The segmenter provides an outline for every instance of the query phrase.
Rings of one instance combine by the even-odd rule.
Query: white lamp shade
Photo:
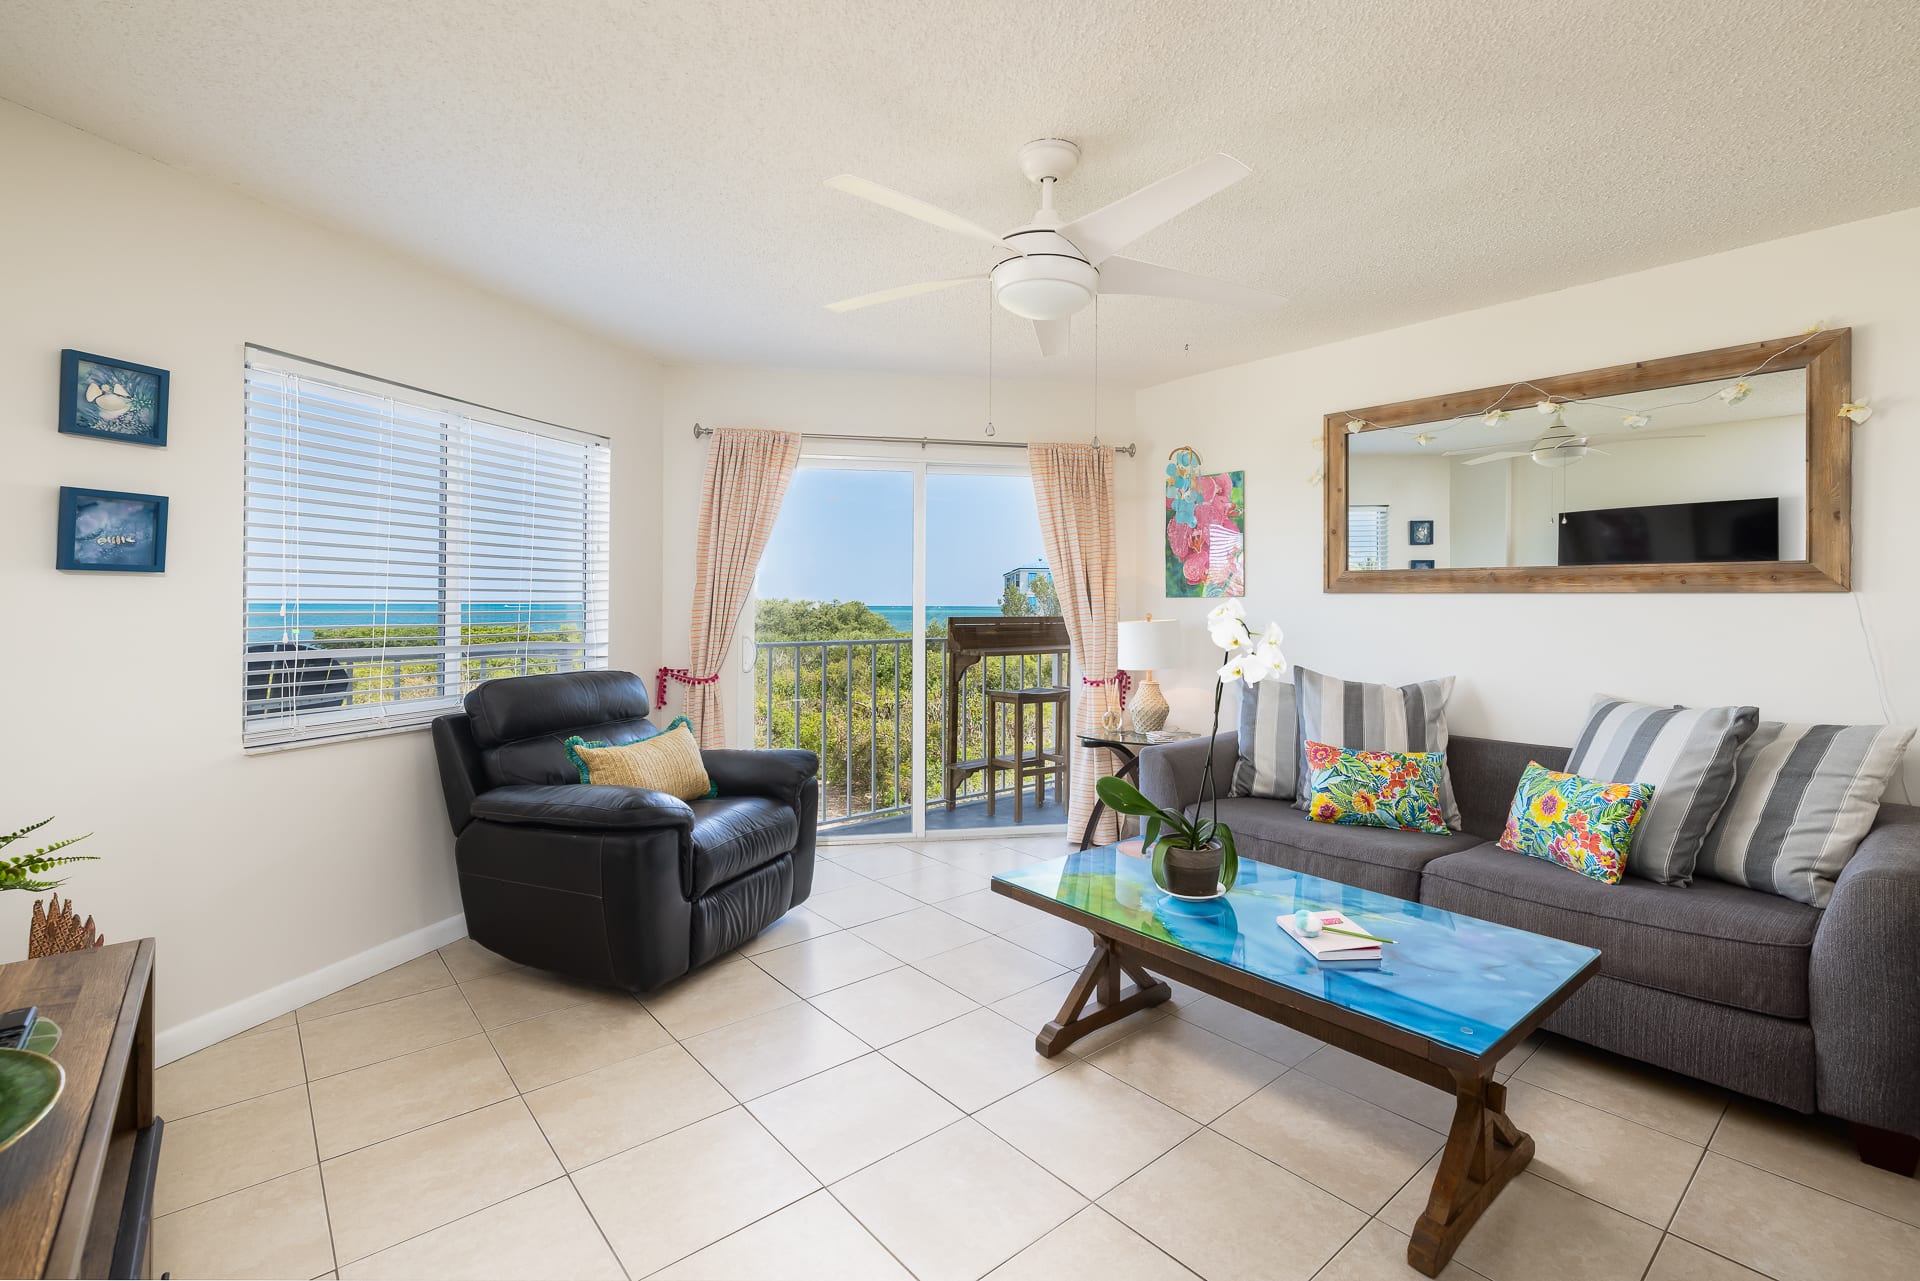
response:
[[[1184,650],[1181,624],[1176,620],[1149,620],[1145,621],[1125,621],[1118,623],[1117,647],[1118,651],[1117,665],[1121,670],[1138,671],[1179,666],[1183,659]]]

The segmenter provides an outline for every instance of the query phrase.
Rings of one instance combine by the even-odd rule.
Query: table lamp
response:
[[[1130,699],[1128,708],[1135,730],[1149,733],[1161,729],[1168,719],[1169,706],[1153,674],[1155,668],[1177,665],[1183,658],[1181,627],[1177,620],[1153,620],[1150,614],[1144,621],[1125,621],[1118,624],[1117,647],[1117,666],[1122,670],[1143,672],[1143,677]]]

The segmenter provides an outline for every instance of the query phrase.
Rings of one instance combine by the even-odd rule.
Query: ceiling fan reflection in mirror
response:
[[[1545,468],[1556,469],[1568,467],[1592,455],[1609,455],[1611,450],[1598,448],[1593,442],[1602,441],[1617,445],[1637,445],[1704,438],[1700,434],[1651,436],[1593,436],[1578,434],[1567,427],[1562,416],[1556,412],[1553,425],[1546,434],[1524,447],[1503,449],[1495,446],[1446,451],[1442,457],[1463,457],[1463,466],[1473,466],[1496,461],[1524,457]]]
[[[995,303],[1011,313],[1033,322],[1042,355],[1053,356],[1067,350],[1069,318],[1089,305],[1097,294],[1131,294],[1195,300],[1269,311],[1286,301],[1269,292],[1120,256],[1119,250],[1250,174],[1250,168],[1221,152],[1088,214],[1064,223],[1054,205],[1055,186],[1072,172],[1081,157],[1078,145],[1064,139],[1048,138],[1027,143],[1018,153],[1022,172],[1040,188],[1040,206],[1028,222],[999,234],[956,214],[859,177],[843,174],[827,180],[827,186],[990,245],[1007,254],[986,273],[901,286],[825,304],[830,311],[844,312],[982,281],[990,282]]]

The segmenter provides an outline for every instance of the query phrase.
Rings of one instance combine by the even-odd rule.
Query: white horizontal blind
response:
[[[1389,542],[1388,506],[1383,505],[1355,505],[1348,508],[1347,556],[1349,570],[1376,570],[1388,568]]]
[[[497,677],[607,666],[609,447],[605,440],[248,347],[245,372],[245,512],[243,744],[266,746],[350,737],[418,726],[451,708],[476,684]]]

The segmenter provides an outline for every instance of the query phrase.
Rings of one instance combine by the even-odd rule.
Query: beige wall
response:
[[[78,868],[68,888],[112,940],[157,935],[162,1052],[176,1054],[407,958],[460,929],[448,831],[426,732],[251,756],[241,752],[241,372],[243,343],[256,342],[612,437],[614,509],[613,660],[640,667],[653,656],[658,596],[658,368],[644,357],[356,239],[326,230],[13,106],[0,103],[0,699],[0,828],[57,815],[58,833],[94,832],[82,849],[105,860]],[[56,492],[62,483],[164,494],[171,498],[168,570],[163,576],[60,573],[53,569]],[[172,370],[170,446],[157,450],[56,434],[57,376],[63,346],[118,356]],[[0,959],[23,955],[29,896],[0,895]]]
[[[1920,469],[1920,432],[1912,428],[1920,396],[1920,293],[1920,210],[1910,210],[1201,375],[1145,390],[1136,399],[1141,439],[1150,455],[1192,442],[1210,470],[1246,469],[1249,509],[1249,613],[1284,624],[1292,660],[1352,677],[1400,682],[1449,674],[1459,677],[1452,723],[1461,731],[1564,744],[1573,739],[1589,696],[1604,691],[1660,702],[1754,702],[1768,718],[1869,722],[1885,719],[1871,655],[1884,664],[1894,719],[1920,720],[1920,674],[1908,659],[1920,649],[1920,561],[1913,552],[1912,487]],[[1855,436],[1855,595],[1587,595],[1329,596],[1322,592],[1320,487],[1306,483],[1319,463],[1313,443],[1326,412],[1791,334],[1819,319],[1854,326],[1854,390],[1880,410]],[[1138,493],[1123,616],[1154,610],[1199,619],[1205,602],[1168,602],[1159,592],[1159,544],[1150,522],[1161,495]],[[1203,725],[1207,668],[1197,661],[1183,679],[1161,672],[1180,724]]]

